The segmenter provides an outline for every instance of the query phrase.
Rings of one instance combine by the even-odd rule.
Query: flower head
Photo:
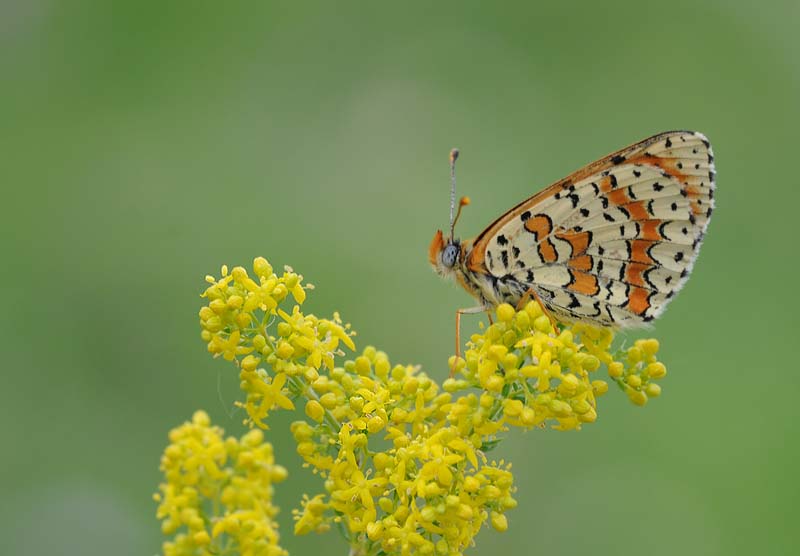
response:
[[[284,468],[274,463],[272,446],[264,441],[262,432],[254,429],[238,439],[231,437],[225,438],[223,429],[211,425],[208,415],[202,411],[197,411],[191,420],[169,432],[170,443],[161,458],[161,468],[165,479],[154,498],[159,502],[157,517],[162,520],[162,532],[175,538],[163,544],[164,556],[177,556],[220,553],[223,549],[243,554],[266,556],[281,556],[287,553],[278,545],[279,537],[274,519],[278,509],[272,505],[273,483],[283,481],[288,474]]]
[[[440,383],[414,365],[392,364],[387,354],[369,345],[348,358],[345,349],[355,353],[354,333],[336,314],[329,320],[302,311],[310,287],[288,266],[280,277],[264,258],[254,259],[251,277],[243,267],[222,267],[221,278],[207,277],[206,305],[200,309],[201,335],[211,353],[237,365],[248,426],[266,428],[271,410],[301,408],[306,417],[290,425],[303,464],[322,479],[321,492],[305,496],[294,513],[296,535],[328,531],[333,525],[342,530],[355,552],[363,555],[462,554],[485,524],[502,533],[509,527],[507,512],[517,505],[511,464],[487,456],[510,427],[577,430],[598,419],[598,399],[608,391],[608,381],[597,376],[605,366],[609,377],[638,406],[659,395],[666,368],[657,359],[658,341],[638,340],[630,348],[612,351],[614,332],[581,324],[556,328],[535,301],[518,311],[509,305],[497,306],[495,322],[471,338],[464,358],[449,361],[456,375]],[[166,533],[177,537],[164,545],[167,554],[206,554],[220,548],[223,536],[245,554],[279,555],[270,486],[286,474],[272,459],[272,448],[255,428],[239,439],[222,439],[222,429],[211,427],[205,414],[197,413],[194,420],[173,431],[162,465],[167,480],[161,487],[159,512]]]

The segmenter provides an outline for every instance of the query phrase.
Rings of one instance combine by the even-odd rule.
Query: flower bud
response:
[[[273,270],[270,264],[264,257],[258,257],[254,259],[253,265],[253,269],[255,274],[260,277],[268,277],[272,274]]]
[[[661,395],[661,388],[659,384],[653,383],[648,383],[645,388],[645,392],[649,398],[650,397],[654,398]]]
[[[378,416],[374,416],[367,421],[367,429],[370,433],[374,434],[382,430],[385,424],[384,420]]]
[[[647,395],[643,392],[632,388],[627,388],[626,393],[631,401],[636,405],[643,406],[647,403],[648,399]]]
[[[491,521],[492,527],[496,530],[500,532],[505,532],[508,528],[508,524],[506,516],[503,514],[492,511],[491,514]]]
[[[633,374],[626,377],[625,382],[633,388],[639,388],[642,383],[641,376]]]
[[[664,364],[660,362],[655,362],[648,365],[645,371],[648,376],[653,379],[658,379],[662,378],[667,375],[667,370]]]
[[[323,420],[325,411],[322,405],[318,401],[314,400],[309,400],[305,407],[305,413],[312,419],[320,423]]]
[[[515,316],[515,310],[510,304],[504,303],[497,307],[496,311],[497,317],[500,322],[509,322]]]

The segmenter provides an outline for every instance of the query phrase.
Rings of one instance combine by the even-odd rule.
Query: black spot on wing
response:
[[[659,267],[654,265],[645,271],[642,275],[644,279],[654,290],[658,290],[658,288],[656,284],[652,282],[649,276],[651,272],[658,269]],[[649,249],[648,251],[648,256],[649,254]]]
[[[568,303],[568,308],[572,309],[575,308],[580,307],[580,303],[575,295],[570,293],[569,295],[570,295],[571,300],[569,304]]]
[[[579,200],[579,196],[576,194],[572,193],[568,195],[568,197],[572,203],[572,207],[575,208],[577,207]]]

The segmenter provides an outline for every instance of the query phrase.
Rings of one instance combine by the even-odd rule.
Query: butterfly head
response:
[[[457,212],[455,206],[456,193],[455,184],[455,163],[459,154],[458,149],[452,149],[450,153],[451,185],[450,228],[450,234],[446,241],[441,230],[437,230],[429,248],[429,260],[435,271],[442,276],[449,276],[461,261],[462,256],[461,241],[454,236],[454,228],[464,206],[468,205],[471,200],[467,197],[462,197],[459,202]]]
[[[461,245],[459,239],[450,237],[446,241],[441,230],[437,230],[431,243],[429,249],[429,260],[435,271],[442,276],[449,276],[460,262],[461,256]]]

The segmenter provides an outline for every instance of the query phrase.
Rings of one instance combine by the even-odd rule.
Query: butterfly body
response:
[[[448,240],[438,231],[429,249],[429,260],[439,275],[453,277],[487,309],[504,302],[516,305],[527,296],[537,298],[553,317],[566,322],[582,321],[602,326],[629,327],[642,326],[658,316],[687,279],[697,255],[713,209],[715,181],[714,159],[710,144],[702,134],[690,131],[668,131],[651,137],[604,157],[550,186],[509,210],[471,241],[458,241],[452,233]]]

